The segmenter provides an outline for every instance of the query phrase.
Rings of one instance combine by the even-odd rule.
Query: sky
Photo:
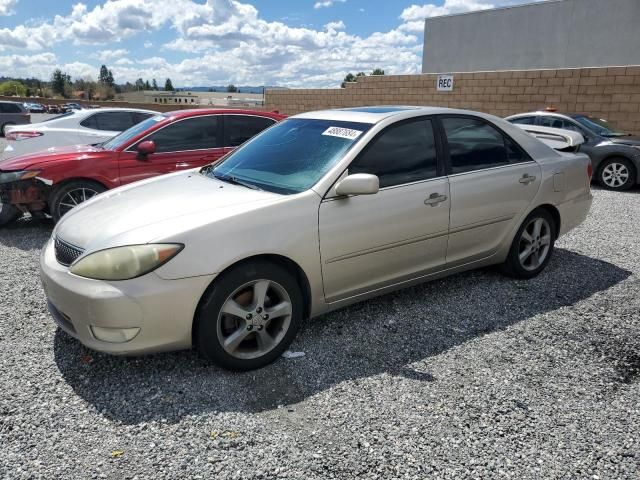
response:
[[[106,64],[112,71],[117,83],[156,79],[161,86],[170,77],[175,87],[220,85],[268,85],[288,87],[337,87],[346,74],[382,68],[388,74],[408,74],[421,72],[424,18],[545,0],[434,0],[427,2],[404,0],[67,0],[0,0],[0,76],[49,78],[56,67],[75,78],[96,78],[101,64]]]

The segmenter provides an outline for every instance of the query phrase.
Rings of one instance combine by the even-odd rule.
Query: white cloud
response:
[[[113,50],[105,49],[107,50],[102,50],[89,55],[92,58],[98,59],[104,62],[108,62],[123,57],[130,52],[126,49],[117,49]]]
[[[344,30],[346,27],[345,23],[341,20],[340,21],[336,21],[330,22],[328,23],[324,26],[326,30],[330,31],[331,30],[335,31]]]
[[[9,16],[15,14],[15,12],[14,8],[16,5],[18,0],[0,0],[0,16]]]
[[[314,5],[314,9],[328,8],[332,6],[336,3],[343,3],[347,1],[345,0],[320,0],[322,1],[317,1]]]
[[[152,0],[104,0],[93,8],[77,3],[67,15],[58,15],[46,22],[26,24],[0,30],[1,71],[17,75],[27,74],[48,78],[53,68],[68,69],[71,75],[85,75],[89,71],[96,75],[101,62],[109,62],[117,82],[170,77],[175,85],[216,84],[276,84],[286,86],[337,86],[347,72],[370,71],[375,68],[383,68],[388,74],[419,73],[421,65],[422,41],[420,37],[426,16],[456,13],[504,5],[522,0],[447,0],[440,6],[430,3],[408,6],[400,15],[398,28],[365,36],[349,34],[343,21],[328,22],[320,31],[311,27],[292,27],[281,21],[266,21],[254,6],[239,0],[174,0],[167,2]],[[169,61],[158,56],[136,60],[128,57],[128,52],[120,42],[132,37],[154,32],[161,29],[170,29],[175,35],[172,40],[149,51],[154,53],[169,50],[180,52],[181,61]],[[57,58],[34,62],[33,69],[23,68],[25,59],[54,54],[48,52],[58,43],[88,44],[99,45],[103,48],[90,57],[96,59],[95,65],[77,62],[61,65]],[[136,43],[150,49],[154,44],[143,38]],[[8,55],[16,51],[33,51],[33,55]],[[328,7],[341,0],[327,0],[319,8]]]
[[[7,72],[11,72],[11,76],[20,77],[33,77],[45,80],[49,80],[54,69],[59,68],[70,75],[75,78],[90,76],[94,78],[97,77],[98,70],[95,66],[80,62],[64,63],[60,63],[54,53],[47,52],[37,54],[0,56],[0,71]]]

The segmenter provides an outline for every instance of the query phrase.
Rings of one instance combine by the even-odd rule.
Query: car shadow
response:
[[[412,368],[411,364],[439,354],[457,345],[547,312],[577,303],[626,279],[631,273],[612,264],[558,248],[546,271],[535,279],[522,281],[506,278],[493,269],[468,272],[406,289],[336,311],[305,323],[291,349],[305,351],[305,357],[290,359],[281,358],[273,364],[256,371],[241,373],[228,372],[209,364],[193,351],[187,351],[132,358],[110,356],[89,350],[58,329],[54,342],[55,361],[61,373],[76,393],[108,418],[127,424],[135,424],[151,420],[175,422],[188,415],[224,411],[260,412],[294,404],[342,382],[379,374],[399,375],[425,382],[438,381],[432,374]]]
[[[0,245],[15,248],[26,251],[37,250],[42,248],[50,238],[54,225],[53,221],[48,218],[40,219],[29,216],[25,216],[13,222],[0,228]]]

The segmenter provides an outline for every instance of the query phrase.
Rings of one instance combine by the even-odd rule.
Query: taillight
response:
[[[43,135],[43,132],[29,131],[20,131],[16,132],[6,132],[6,139],[9,141],[19,141],[38,137]]]
[[[589,180],[590,181],[591,181],[593,174],[593,167],[591,161],[589,161],[588,164],[587,168],[587,172]]]

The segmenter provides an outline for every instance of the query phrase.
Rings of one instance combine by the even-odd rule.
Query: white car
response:
[[[8,158],[63,146],[82,144],[94,144],[104,142],[125,130],[159,113],[151,110],[116,108],[103,108],[73,111],[42,122],[24,125],[7,126],[5,134],[8,145],[3,152],[2,158]]]

